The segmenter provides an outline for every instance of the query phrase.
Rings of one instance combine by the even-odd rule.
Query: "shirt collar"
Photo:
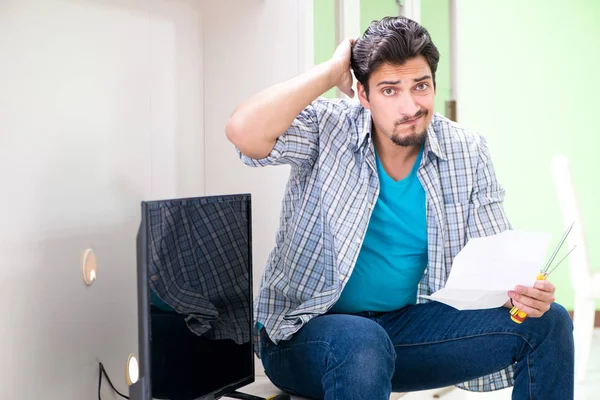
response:
[[[439,114],[435,113],[429,126],[427,132],[424,149],[424,158],[430,152],[440,159],[447,160],[446,154],[442,149],[438,136],[435,132],[441,132],[440,121]]]
[[[352,139],[354,146],[355,152],[360,150],[362,146],[366,145],[371,137],[372,119],[371,114],[369,110],[361,106],[361,111],[357,123],[357,127],[356,132],[353,132]]]

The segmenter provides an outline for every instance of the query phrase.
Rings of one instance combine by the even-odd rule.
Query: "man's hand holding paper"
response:
[[[424,297],[449,305],[460,310],[493,308],[505,305],[512,306],[509,300],[512,299],[513,304],[533,317],[540,317],[550,306],[554,299],[555,286],[547,281],[536,281],[536,276],[542,269],[550,238],[550,234],[508,230],[496,235],[471,239],[455,258],[445,287],[429,296]]]

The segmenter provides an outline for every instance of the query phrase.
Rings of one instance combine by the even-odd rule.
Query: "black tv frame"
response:
[[[129,386],[129,399],[134,400],[152,400],[151,383],[151,365],[150,342],[151,327],[149,283],[148,270],[148,244],[147,225],[149,206],[153,204],[167,201],[176,202],[198,202],[207,203],[226,200],[239,200],[246,201],[248,206],[248,235],[249,297],[250,316],[249,331],[252,339],[253,323],[253,309],[252,240],[252,220],[251,193],[246,193],[236,194],[218,195],[158,200],[141,202],[141,208],[142,216],[136,240],[137,268],[138,320],[138,349],[139,377],[138,381]],[[251,374],[244,378],[194,400],[216,400],[223,396],[248,400],[265,400],[264,398],[238,392],[235,390],[255,381],[254,354],[253,341],[251,338]]]

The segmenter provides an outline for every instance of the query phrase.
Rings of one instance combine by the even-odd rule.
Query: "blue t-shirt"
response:
[[[380,190],[355,267],[338,300],[331,311],[339,313],[355,313],[363,311],[373,311],[382,312],[396,310],[416,302],[417,288],[427,264],[426,194],[416,174],[421,161],[423,152],[423,146],[408,176],[397,182],[386,173],[377,155],[376,159],[380,185]]]
[[[174,309],[158,297],[155,292],[151,290],[151,305],[155,306],[161,310],[164,311],[174,311]]]

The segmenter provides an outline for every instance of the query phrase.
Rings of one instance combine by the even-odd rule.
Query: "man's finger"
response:
[[[544,301],[554,301],[554,290],[545,290],[548,289],[544,286],[543,288],[535,287],[530,287],[518,286],[515,288],[515,292],[521,295]]]
[[[533,287],[540,290],[554,293],[556,288],[555,289],[555,285],[551,282],[544,280],[539,280],[535,282]]]
[[[515,294],[512,297],[509,291],[509,296],[514,299],[522,301],[526,301],[520,299],[524,298],[530,298],[530,299],[545,303],[550,304],[555,301],[554,292],[550,292],[542,290],[535,288],[520,287],[518,286],[515,291],[510,291]]]
[[[528,294],[532,295],[531,297],[527,295],[518,293],[514,291],[509,291],[509,297],[513,300],[513,304],[522,311],[523,311],[535,317],[539,317],[549,310],[551,305],[554,300],[554,294],[545,292],[532,288],[528,288]]]
[[[513,300],[513,305],[519,309],[519,310],[524,312],[530,317],[537,318],[542,316],[543,312],[542,311],[525,304],[517,300]]]

